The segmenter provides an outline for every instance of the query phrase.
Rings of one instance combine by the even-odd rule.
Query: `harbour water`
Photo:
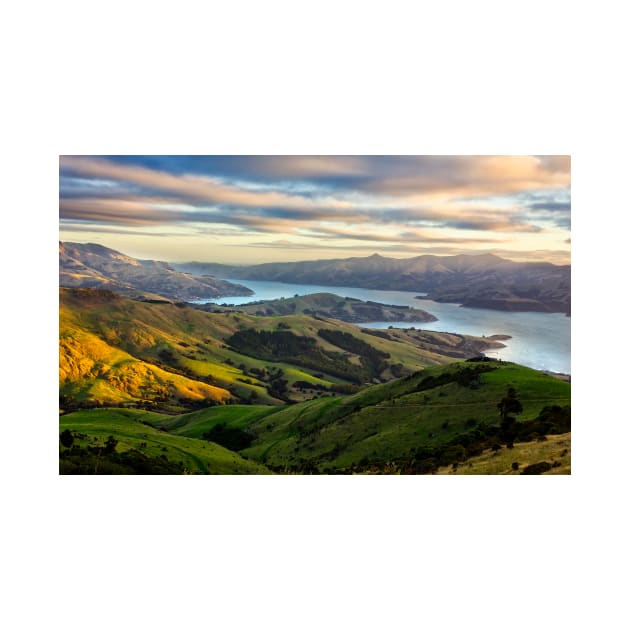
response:
[[[238,305],[260,300],[277,299],[322,292],[334,293],[343,297],[349,297],[389,304],[415,307],[429,312],[438,318],[435,322],[411,324],[407,322],[372,322],[361,325],[365,327],[386,328],[390,326],[450,332],[480,336],[490,336],[496,334],[510,335],[510,340],[502,341],[507,347],[493,351],[487,351],[487,355],[511,361],[537,369],[567,374],[571,374],[571,318],[559,313],[506,312],[487,309],[467,308],[452,303],[440,303],[425,299],[417,299],[418,292],[375,290],[352,287],[338,287],[234,279],[230,281],[245,285],[256,293],[252,296],[228,297],[211,300],[216,303]]]

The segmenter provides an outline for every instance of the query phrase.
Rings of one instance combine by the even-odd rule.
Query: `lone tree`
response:
[[[103,452],[106,454],[111,454],[115,452],[118,441],[111,434],[107,439],[104,446]]]
[[[520,414],[523,410],[522,405],[516,397],[516,393],[515,388],[511,387],[507,389],[507,394],[497,405],[501,415],[502,424],[507,419],[510,413]]]
[[[74,437],[69,429],[65,429],[60,435],[60,441],[62,445],[66,448],[70,448],[74,441]]]
[[[513,447],[514,438],[516,437],[516,419],[509,414],[518,414],[522,412],[523,408],[521,402],[517,399],[515,389],[509,386],[506,396],[499,402],[497,406],[500,412],[501,418],[501,434],[509,449]]]

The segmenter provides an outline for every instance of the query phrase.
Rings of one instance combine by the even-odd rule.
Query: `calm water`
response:
[[[390,304],[411,306],[428,311],[439,319],[435,322],[411,324],[407,322],[375,322],[361,325],[366,327],[385,328],[392,326],[407,328],[411,326],[428,330],[452,332],[477,336],[499,334],[511,335],[511,339],[503,342],[507,347],[485,354],[515,362],[538,369],[570,374],[570,335],[571,319],[560,313],[513,313],[483,309],[464,308],[454,304],[439,303],[429,300],[415,298],[420,292],[374,290],[358,288],[294,284],[266,281],[232,280],[246,286],[256,293],[252,296],[220,298],[211,302],[239,305],[255,301],[321,292],[334,293],[341,296]]]

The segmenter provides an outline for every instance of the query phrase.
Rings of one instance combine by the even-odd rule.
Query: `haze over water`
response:
[[[390,326],[456,333],[478,336],[500,334],[511,335],[511,339],[502,342],[507,347],[493,351],[487,351],[486,355],[511,361],[537,369],[571,374],[570,347],[571,318],[559,313],[511,312],[462,307],[456,304],[440,303],[430,300],[416,298],[420,292],[377,290],[352,287],[342,287],[284,283],[269,281],[256,281],[225,278],[231,281],[248,287],[255,292],[253,296],[228,297],[202,301],[239,305],[261,300],[277,299],[322,292],[388,304],[414,307],[425,310],[437,317],[438,321],[425,323],[393,322],[376,322],[360,324],[365,327],[386,328]]]

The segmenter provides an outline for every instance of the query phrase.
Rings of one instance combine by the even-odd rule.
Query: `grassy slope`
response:
[[[510,474],[517,475],[528,465],[544,461],[551,463],[558,462],[561,464],[542,474],[571,474],[571,433],[559,435],[549,435],[545,441],[539,442],[516,443],[513,449],[502,448],[498,451],[487,450],[482,454],[472,458],[460,465],[454,470],[452,466],[440,468],[437,474],[483,474]],[[517,462],[520,466],[516,471],[512,469],[512,462]]]
[[[225,346],[225,340],[240,328],[254,328],[258,330],[276,330],[281,323],[296,335],[312,336],[324,350],[340,352],[339,348],[317,336],[319,328],[332,328],[350,333],[389,355],[391,364],[401,364],[403,371],[412,372],[428,365],[444,364],[460,356],[474,354],[474,340],[457,335],[399,330],[386,332],[389,338],[378,337],[349,324],[300,314],[280,317],[257,317],[239,313],[209,313],[168,303],[154,304],[129,300],[118,296],[82,290],[61,289],[60,297],[60,392],[82,401],[92,400],[110,405],[154,398],[157,392],[166,397],[172,410],[181,409],[178,399],[223,401],[232,394],[247,400],[254,391],[258,403],[279,403],[267,393],[264,383],[247,371],[272,365],[284,369],[290,388],[295,381],[304,381],[326,386],[343,380],[329,375],[314,377],[317,372],[283,362],[272,362],[240,354]],[[312,397],[316,392],[291,390],[291,397],[298,400]],[[162,358],[165,350],[173,357],[169,364]],[[393,378],[389,369],[383,373],[383,378]],[[357,357],[348,354],[351,361],[358,361]]]
[[[111,346],[92,333],[66,327],[60,336],[60,357],[59,362],[60,392],[82,401],[95,400],[107,404],[112,404],[147,399],[160,395],[167,397],[183,397],[191,400],[225,402],[230,398],[230,393],[225,389],[197,381],[161,368],[136,358],[128,353]]]
[[[218,445],[200,440],[169,434],[144,424],[150,420],[156,421],[162,419],[162,414],[136,410],[104,409],[79,411],[60,417],[60,430],[69,429],[86,435],[89,439],[77,441],[79,445],[103,443],[109,435],[113,435],[119,442],[116,450],[121,451],[136,449],[151,457],[159,457],[164,454],[171,461],[182,462],[187,470],[193,473],[242,474],[265,474],[269,472],[265,467],[255,462],[246,460],[239,455]]]
[[[376,462],[393,460],[420,446],[448,443],[456,434],[470,430],[470,422],[498,424],[497,402],[505,395],[507,387],[514,386],[524,408],[519,420],[534,419],[545,405],[570,405],[570,384],[528,368],[509,363],[488,363],[494,370],[481,373],[478,386],[474,388],[450,382],[417,392],[428,377],[456,377],[461,371],[478,364],[454,363],[366,389],[352,396],[340,397],[325,396],[315,400],[283,407],[264,405],[237,405],[217,406],[175,416],[141,411],[113,409],[74,413],[61,417],[61,430],[65,426],[104,438],[111,433],[123,442],[122,434],[135,445],[149,437],[155,444],[154,454],[161,454],[160,448],[169,440],[199,456],[207,454],[207,443],[196,439],[220,422],[255,434],[254,444],[243,452],[249,459],[278,466],[312,463],[322,472],[347,467],[366,458]],[[516,444],[514,450],[502,449],[497,456],[489,452],[471,460],[473,466],[461,464],[456,474],[480,474],[511,473],[511,461],[518,461],[522,466],[551,457],[560,458],[555,451],[548,454],[546,450],[556,443],[556,436],[549,436],[548,442]],[[569,472],[564,464],[546,474]],[[220,472],[217,468],[206,465],[211,472]],[[150,423],[156,430],[138,422]]]
[[[226,406],[213,407],[176,416],[161,415],[148,420],[152,425],[175,435],[198,438],[218,424],[223,423],[232,428],[244,429],[253,422],[279,411],[283,407],[263,405],[230,405]]]
[[[502,364],[496,370],[481,374],[479,388],[473,389],[452,382],[424,391],[416,391],[417,386],[427,375],[453,374],[471,364],[458,363],[447,367],[433,368],[412,377],[369,388],[355,395],[341,399],[323,398],[313,403],[292,406],[251,424],[249,429],[257,435],[253,445],[244,451],[249,456],[277,465],[311,462],[319,465],[320,469],[346,467],[365,458],[383,461],[403,456],[416,447],[446,443],[457,434],[467,430],[466,422],[498,424],[497,402],[504,396],[508,386],[514,386],[523,405],[523,412],[518,419],[527,420],[535,418],[544,406],[570,404],[570,385],[531,369],[511,364]]]

